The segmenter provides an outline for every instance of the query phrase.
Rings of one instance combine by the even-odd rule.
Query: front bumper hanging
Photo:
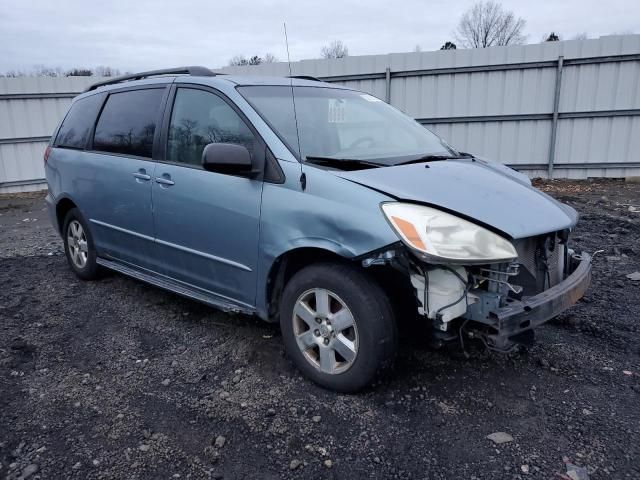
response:
[[[590,283],[591,277],[592,257],[585,253],[572,256],[570,264],[573,270],[567,278],[560,283],[537,295],[523,298],[519,301],[512,301],[506,306],[492,310],[488,316],[493,326],[498,332],[494,335],[486,335],[497,345],[503,344],[509,338],[536,327],[550,320],[576,303],[585,293]]]

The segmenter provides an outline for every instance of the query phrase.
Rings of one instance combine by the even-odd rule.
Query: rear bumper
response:
[[[51,224],[56,231],[60,234],[60,227],[58,224],[55,201],[51,193],[49,191],[45,198],[45,202],[49,216]]]
[[[499,333],[493,337],[508,338],[538,326],[550,320],[573,305],[584,295],[591,281],[591,256],[583,252],[580,256],[573,256],[570,263],[571,273],[565,280],[551,288],[535,296],[527,297],[520,301],[514,301],[504,307],[490,311],[490,320],[494,321],[494,327]]]

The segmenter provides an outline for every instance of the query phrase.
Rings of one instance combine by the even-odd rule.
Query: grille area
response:
[[[519,275],[514,278],[514,283],[523,286],[525,295],[538,293],[555,285],[562,281],[564,277],[564,259],[566,246],[560,243],[557,238],[546,235],[519,240],[514,243],[518,256],[518,262],[521,266]]]

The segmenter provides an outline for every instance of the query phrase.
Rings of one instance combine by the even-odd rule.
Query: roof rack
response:
[[[85,91],[86,92],[93,90],[99,87],[118,83],[128,81],[143,79],[155,76],[185,74],[195,76],[215,76],[219,74],[205,67],[199,66],[190,66],[186,67],[181,67],[149,71],[132,74],[116,77],[112,79],[96,83],[89,86]]]
[[[324,81],[316,77],[307,75],[294,75],[292,76],[287,77],[289,78],[298,79],[314,81],[322,82]]]

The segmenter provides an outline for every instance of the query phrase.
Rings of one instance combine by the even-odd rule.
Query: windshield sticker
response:
[[[370,102],[381,102],[381,100],[371,95],[367,94],[362,94],[361,97],[362,98]]]
[[[337,99],[329,98],[328,119],[328,123],[345,123],[345,113],[346,101],[343,99]]]

